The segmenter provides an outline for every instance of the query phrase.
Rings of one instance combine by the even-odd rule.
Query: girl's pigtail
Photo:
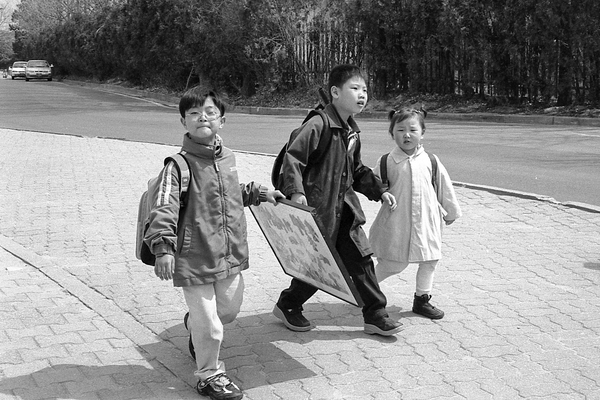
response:
[[[391,120],[394,115],[396,112],[397,111],[393,109],[389,111],[388,116],[388,120]]]

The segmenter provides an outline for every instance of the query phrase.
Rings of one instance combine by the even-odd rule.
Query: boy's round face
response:
[[[342,117],[347,117],[343,114],[351,115],[359,113],[363,110],[366,105],[368,99],[367,86],[363,78],[355,75],[344,83],[341,88],[336,86],[332,87],[332,96],[335,105]]]
[[[419,146],[421,142],[424,133],[418,118],[416,117],[412,117],[396,123],[393,128],[392,131],[393,138],[397,146],[407,154],[412,155]]]
[[[213,145],[218,131],[223,125],[225,121],[225,117],[222,117],[220,111],[209,96],[201,107],[193,107],[186,111],[185,116],[181,118],[181,122],[189,133],[192,140],[198,144],[209,145]]]

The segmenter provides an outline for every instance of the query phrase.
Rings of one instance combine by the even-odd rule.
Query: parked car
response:
[[[47,79],[48,81],[52,81],[52,66],[45,60],[29,60],[26,64],[26,68],[25,77],[27,82],[31,79]]]
[[[13,63],[11,71],[11,79],[14,79],[13,80],[18,77],[26,77],[26,70],[27,62],[23,61],[17,61]]]

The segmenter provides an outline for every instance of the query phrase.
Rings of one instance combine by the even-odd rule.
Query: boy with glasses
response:
[[[190,350],[198,365],[195,374],[199,379],[197,386],[198,392],[213,399],[239,400],[243,397],[241,390],[226,376],[224,363],[219,360],[220,347],[223,339],[223,325],[233,321],[239,313],[243,298],[244,282],[241,272],[249,267],[244,206],[257,205],[265,201],[273,203],[284,195],[253,182],[245,184],[239,184],[234,153],[223,145],[217,133],[225,123],[225,105],[214,92],[203,93],[199,88],[192,88],[183,95],[179,104],[181,122],[186,129],[181,152],[190,166],[190,180],[185,199],[180,199],[180,175],[174,162],[168,162],[161,172],[158,193],[153,193],[154,205],[150,215],[151,222],[144,239],[156,258],[155,273],[161,280],[173,279],[174,287],[182,287],[189,312],[183,321],[190,334]]]

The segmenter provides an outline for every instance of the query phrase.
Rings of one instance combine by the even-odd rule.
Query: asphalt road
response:
[[[600,206],[600,128],[553,125],[497,124],[481,122],[458,122],[428,120],[424,143],[426,149],[438,155],[455,181],[492,186],[552,197],[559,201],[580,202]],[[0,128],[115,138],[130,140],[178,145],[184,132],[176,107],[111,92],[53,82],[0,79]],[[301,121],[301,117],[264,115],[227,114],[222,134],[226,144],[232,149],[270,154],[276,154],[290,133]],[[380,155],[391,150],[394,144],[387,133],[387,121],[358,118],[358,123],[362,130],[363,163],[373,166]]]

